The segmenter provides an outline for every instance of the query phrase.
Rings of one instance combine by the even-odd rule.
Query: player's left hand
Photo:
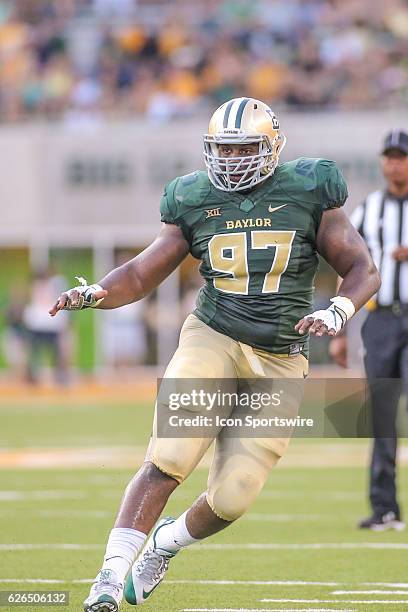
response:
[[[319,337],[324,335],[335,336],[343,327],[347,319],[340,314],[336,308],[333,305],[324,310],[318,310],[304,317],[296,324],[295,329],[301,336],[307,332],[308,332]]]
[[[324,335],[335,336],[339,329],[335,329],[332,316],[330,314],[330,322],[325,315],[326,311],[322,310],[320,311],[316,311],[299,320],[294,329],[299,332],[300,336],[308,332],[319,337]]]
[[[355,311],[355,307],[351,300],[344,296],[336,296],[329,300],[333,303],[327,309],[315,311],[299,320],[295,327],[299,334],[302,335],[308,332],[317,336],[327,335],[332,337],[342,330],[348,319],[354,315]]]

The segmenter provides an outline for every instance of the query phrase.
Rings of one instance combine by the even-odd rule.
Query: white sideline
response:
[[[243,520],[255,521],[264,522],[302,522],[329,522],[334,521],[334,517],[329,514],[326,515],[322,514],[283,514],[261,513],[247,513],[243,518]]]
[[[172,585],[176,584],[195,585],[222,586],[241,586],[245,585],[254,586],[326,586],[330,587],[351,585],[351,582],[318,581],[274,580],[257,581],[253,580],[227,580],[177,579],[171,580],[163,581],[164,585]],[[1,578],[0,584],[15,583],[74,584],[87,584],[93,582],[94,578],[69,580],[53,579],[33,579],[11,578]],[[379,586],[393,588],[403,588],[407,590],[400,593],[408,595],[408,587],[408,583],[361,582],[356,584],[360,586]],[[363,591],[350,591],[350,593],[366,593]],[[331,594],[338,594],[343,593],[342,591],[335,591]],[[388,593],[385,590],[380,592]],[[343,592],[348,594],[348,591]]]
[[[331,522],[335,519],[329,514],[293,514],[253,513],[249,513],[242,518],[247,521],[268,522]],[[63,497],[65,499],[78,499],[83,498],[83,494],[78,492],[66,493],[62,495],[55,491],[43,492],[34,492],[0,491],[0,501],[26,501],[30,499],[59,499]],[[32,516],[51,518],[105,518],[113,515],[112,513],[104,510],[28,510],[25,514],[29,513]],[[5,517],[12,515],[15,511],[14,509],[2,510],[0,512],[0,516]],[[353,515],[346,516],[336,517],[345,520],[353,520]]]
[[[167,580],[162,584],[186,584],[232,586],[238,585],[265,586],[329,586],[327,587],[338,586],[353,585],[378,587],[399,588],[407,589],[406,591],[402,591],[398,594],[408,595],[408,583],[395,583],[373,582],[367,582],[355,583],[351,582],[319,581],[284,580],[233,580],[209,580],[200,579],[194,580],[190,579],[175,579],[173,580]],[[350,593],[364,593],[368,594],[370,591],[350,591]],[[335,591],[331,594],[338,594],[343,593],[340,591]],[[378,591],[378,593],[387,593],[387,591]],[[348,594],[348,591],[343,592]]]
[[[167,583],[176,584],[192,584],[229,586],[240,585],[263,586],[328,586],[328,587],[345,585],[350,583],[329,582],[315,581],[298,581],[290,580],[286,581],[280,580],[268,580],[264,581],[246,580],[206,580],[200,579],[196,580],[180,579],[178,580],[166,580],[163,584]]]
[[[259,498],[278,499],[302,499],[308,496],[308,491],[272,490],[263,490]],[[334,492],[328,492],[323,495],[326,500],[342,501],[361,500],[361,495],[359,492],[347,491],[338,491]]]
[[[408,583],[397,583],[391,582],[393,583],[385,582],[361,582],[363,583],[359,583],[363,586],[378,586],[392,588],[401,588],[408,589]],[[348,583],[351,584],[353,583]]]
[[[76,490],[65,489],[61,490],[31,490],[27,491],[15,490],[0,490],[0,501],[4,502],[33,500],[66,499],[82,499],[88,496],[88,493],[84,490]]]
[[[264,609],[254,608],[197,608],[189,608],[180,610],[180,612],[339,612],[339,608],[334,609],[322,608],[307,608],[286,609],[278,608],[280,609],[273,608]],[[346,609],[342,609],[342,612],[357,612],[356,610]]]
[[[23,579],[10,578],[6,579],[0,579],[1,584],[15,583],[28,584],[69,584],[73,581],[69,581],[57,579]]]
[[[51,544],[0,544],[0,551],[15,551],[38,550],[100,550],[104,548],[104,545],[94,544],[61,543]]]
[[[302,544],[280,543],[258,543],[236,544],[201,544],[191,547],[189,550],[243,550],[318,550],[324,549],[345,550],[372,549],[377,549],[404,550],[408,549],[408,543],[399,543],[369,542],[363,543],[308,543]]]
[[[408,550],[408,543],[363,542],[361,543],[307,543],[303,544],[273,543],[256,543],[234,544],[230,543],[220,544],[211,543],[207,544],[199,544],[189,547],[188,551],[197,551],[210,550],[214,551],[255,550],[325,550],[363,550],[367,549],[382,550]],[[0,551],[47,550],[100,550],[106,547],[101,544],[58,543],[24,544],[17,544],[13,543],[7,544],[0,544]]]
[[[331,603],[340,604],[344,603],[351,604],[366,604],[364,605],[383,604],[385,605],[390,604],[408,604],[408,599],[402,600],[350,600],[328,599],[271,599],[261,599],[260,602],[263,603]]]
[[[408,595],[408,591],[398,590],[337,590],[330,593],[333,595]]]
[[[103,519],[114,515],[106,510],[25,510],[24,515],[32,517],[62,519],[70,518],[75,519],[83,519],[87,518],[92,519]],[[10,516],[15,516],[15,509],[9,509],[7,510],[0,510],[0,517],[6,518]]]

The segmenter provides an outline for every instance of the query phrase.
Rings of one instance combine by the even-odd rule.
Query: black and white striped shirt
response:
[[[377,191],[370,194],[363,203],[354,210],[350,219],[365,241],[381,276],[382,284],[376,299],[379,306],[388,306],[396,302],[408,304],[408,262],[397,262],[392,256],[393,251],[400,245],[408,246],[408,196],[404,198],[398,198],[384,191]]]

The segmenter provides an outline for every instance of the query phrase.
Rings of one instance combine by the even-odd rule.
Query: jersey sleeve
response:
[[[161,221],[168,224],[177,225],[181,230],[184,237],[191,247],[191,242],[192,238],[191,229],[186,220],[185,210],[182,204],[182,199],[177,195],[177,191],[181,179],[178,177],[165,186],[165,190],[160,202],[160,211]]]
[[[165,223],[172,224],[177,224],[176,218],[177,216],[176,203],[174,199],[174,193],[176,180],[173,180],[165,186],[164,192],[160,202],[160,211],[161,221]]]
[[[318,170],[318,181],[317,196],[321,206],[322,210],[325,210],[342,207],[348,198],[348,191],[346,182],[340,170],[334,162],[329,160],[320,160]]]

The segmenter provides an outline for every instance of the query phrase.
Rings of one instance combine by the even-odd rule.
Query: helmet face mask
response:
[[[230,192],[247,190],[252,188],[272,175],[278,163],[279,155],[285,144],[286,139],[280,131],[279,122],[270,108],[264,103],[254,99],[246,98],[240,98],[229,101],[216,110],[211,119],[208,134],[204,134],[204,158],[210,180],[215,187],[221,190]],[[221,144],[234,146],[257,143],[259,149],[255,154],[243,157],[223,157],[219,150]]]

